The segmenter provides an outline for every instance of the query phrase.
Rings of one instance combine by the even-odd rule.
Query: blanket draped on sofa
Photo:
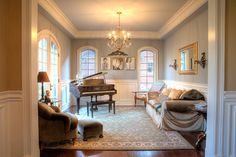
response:
[[[201,131],[205,130],[205,121],[203,115],[198,113],[199,112],[194,111],[194,104],[202,102],[200,101],[188,101],[179,100],[170,101],[172,100],[168,101],[164,101],[162,104],[161,115],[162,122],[161,120],[160,127],[166,130],[170,130],[187,131]]]
[[[194,111],[194,106],[195,104],[204,103],[204,101],[200,100],[165,100],[161,102],[152,100],[153,101],[149,101],[149,102],[146,109],[148,113],[152,118],[159,128],[167,130],[186,131],[204,131],[206,126],[206,120],[205,120],[203,115],[196,111]]]

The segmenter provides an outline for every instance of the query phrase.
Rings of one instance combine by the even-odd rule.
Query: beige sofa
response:
[[[206,126],[206,121],[204,118],[203,114],[202,114],[197,111],[195,111],[195,104],[200,105],[198,104],[206,105],[205,101],[201,100],[180,100],[180,95],[187,91],[182,91],[178,93],[178,96],[174,97],[175,99],[174,100],[169,97],[173,97],[173,92],[171,96],[171,92],[167,93],[165,93],[165,88],[163,92],[163,93],[152,95],[148,96],[148,99],[146,109],[147,112],[160,129],[168,130],[185,131],[204,131]]]

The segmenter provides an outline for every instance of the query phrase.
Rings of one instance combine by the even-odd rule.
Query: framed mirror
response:
[[[197,74],[197,64],[195,64],[195,60],[199,59],[198,58],[198,46],[197,42],[191,44],[179,49],[178,54],[178,73],[181,74]]]

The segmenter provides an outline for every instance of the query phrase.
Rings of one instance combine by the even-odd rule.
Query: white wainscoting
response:
[[[208,92],[208,86],[207,84],[203,84],[190,82],[184,82],[169,80],[164,80],[164,81],[167,86],[167,87],[179,89],[195,89],[201,92],[205,97],[207,100]]]
[[[111,84],[115,84],[115,89],[117,89],[117,94],[113,97],[116,102],[117,105],[126,105],[131,106],[129,105],[134,105],[134,96],[132,92],[138,90],[138,80],[106,80],[106,83]],[[207,95],[208,89],[207,84],[203,84],[188,82],[182,82],[176,81],[164,80],[165,84],[166,82],[167,87],[181,89],[195,89],[199,90],[207,99]],[[85,97],[81,98],[81,105],[86,105],[86,102],[91,100],[89,99],[91,98],[83,98]],[[71,102],[74,106],[75,104],[75,100],[72,100],[75,98],[70,98],[70,104]],[[137,105],[143,105],[143,102],[139,101],[137,101]],[[100,99],[106,99],[109,98],[105,96]]]
[[[118,105],[134,105],[134,100],[132,91],[137,91],[138,89],[138,80],[107,80],[107,83],[110,83],[115,84],[115,88],[117,89],[117,95],[114,96],[115,100],[116,100]],[[167,86],[168,87],[180,89],[195,89],[199,90],[207,99],[208,88],[207,84],[194,83],[190,82],[182,82],[178,81],[164,80]],[[142,102],[138,102],[138,104],[143,104]]]
[[[236,91],[227,91],[229,92],[225,92],[224,99],[224,150],[224,156],[227,157],[235,157],[236,155]]]
[[[0,152],[1,156],[6,157],[22,157],[24,153],[24,149],[23,144],[24,146],[23,140],[24,142],[23,135],[23,106],[22,91],[3,91],[5,92],[0,92]]]
[[[116,106],[117,105],[127,106],[134,105],[134,96],[132,92],[138,90],[138,81],[136,80],[106,80],[106,83],[109,84],[114,84],[115,86],[116,91],[117,89],[117,94],[114,95],[113,98],[116,102]],[[81,103],[81,105],[85,106],[87,101],[90,101],[90,97],[82,97],[80,101]],[[74,97],[72,95],[70,98],[70,103],[74,105],[76,104],[76,101]],[[103,97],[98,97],[98,99],[103,99],[101,100],[108,99],[108,96],[101,96]],[[139,103],[140,102],[136,103],[139,104]]]
[[[138,81],[136,80],[107,80],[106,83],[115,84],[115,89],[117,89],[117,93],[114,97],[114,100],[116,100],[116,104],[119,105],[134,105],[134,96],[132,92],[138,90]]]

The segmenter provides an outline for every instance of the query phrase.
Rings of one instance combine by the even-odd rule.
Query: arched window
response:
[[[60,50],[59,45],[55,37],[51,32],[47,30],[42,30],[44,31],[39,32],[38,37],[38,71],[46,71],[49,77],[50,81],[50,87],[49,84],[45,84],[45,86],[44,90],[49,89],[51,89],[51,97],[56,98],[58,97],[58,92],[59,72],[59,52]],[[39,84],[39,97],[41,97],[41,84]]]
[[[152,48],[143,48],[138,51],[138,72],[139,90],[141,90],[146,91],[150,89],[153,83],[156,79],[157,75],[157,50],[156,50]]]
[[[93,74],[97,72],[97,50],[95,48],[91,47],[82,47],[84,48],[80,48],[78,52],[78,68],[79,76],[83,77]]]

